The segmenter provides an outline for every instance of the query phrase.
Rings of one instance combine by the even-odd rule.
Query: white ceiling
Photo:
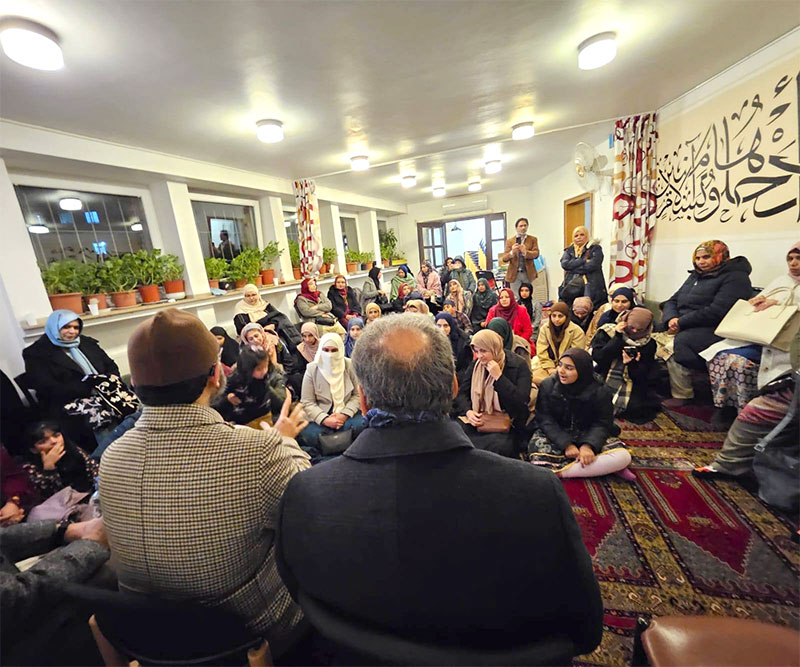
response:
[[[468,176],[479,172],[485,144],[508,138],[512,122],[535,119],[538,136],[529,141],[501,143],[504,171],[483,179],[485,188],[496,189],[527,184],[570,159],[575,141],[601,142],[610,130],[609,122],[560,132],[551,132],[659,107],[797,26],[800,20],[797,0],[600,0],[368,1],[104,0],[4,0],[2,14],[24,16],[47,25],[60,35],[67,67],[59,72],[40,72],[21,67],[0,54],[0,117],[287,178],[312,177],[348,169],[348,155],[367,150],[373,165],[427,155],[411,162],[420,177],[416,189],[401,189],[399,164],[317,179],[329,187],[405,202],[429,200],[432,174],[442,172],[450,195],[465,194]],[[607,29],[618,32],[619,55],[610,65],[595,71],[578,71],[576,46],[585,38]],[[264,116],[284,120],[286,140],[269,146],[256,140],[253,123]]]

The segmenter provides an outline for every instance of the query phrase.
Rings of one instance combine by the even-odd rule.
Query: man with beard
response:
[[[266,637],[276,658],[298,641],[306,629],[300,608],[291,599],[278,574],[274,560],[273,543],[277,509],[285,487],[294,474],[309,467],[309,458],[293,439],[305,425],[301,407],[290,413],[289,395],[275,427],[258,430],[226,423],[209,405],[225,388],[218,343],[198,317],[177,309],[166,309],[140,324],[127,342],[132,383],[144,407],[136,426],[113,443],[102,456],[99,481],[100,501],[108,538],[117,563],[120,590],[221,607],[241,617],[253,633]]]

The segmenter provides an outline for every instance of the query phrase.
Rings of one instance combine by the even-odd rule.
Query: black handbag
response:
[[[321,434],[319,440],[321,453],[326,456],[340,454],[348,448],[352,441],[352,431],[348,429],[346,430],[340,430],[329,433]]]

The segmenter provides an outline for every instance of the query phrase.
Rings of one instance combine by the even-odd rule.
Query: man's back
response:
[[[555,635],[569,635],[580,652],[592,650],[601,640],[602,603],[589,558],[561,482],[548,471],[474,449],[459,427],[448,420],[397,427],[366,430],[343,456],[295,477],[285,491],[278,536],[277,557],[282,576],[293,595],[298,588],[337,611],[392,633],[423,640],[458,643],[463,646],[504,648]]]

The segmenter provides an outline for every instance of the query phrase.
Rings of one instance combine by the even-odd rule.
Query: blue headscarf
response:
[[[363,331],[364,326],[364,322],[362,318],[358,317],[354,317],[348,321],[347,330],[347,334],[344,341],[345,356],[350,359],[353,348],[356,342],[356,339],[352,338],[350,334],[350,330],[353,325],[360,326]]]
[[[45,325],[45,334],[53,345],[62,348],[66,348],[65,351],[87,375],[97,374],[97,370],[92,365],[88,359],[79,348],[80,342],[80,335],[76,337],[73,341],[65,341],[60,338],[60,329],[69,323],[77,320],[79,324],[79,335],[82,331],[83,323],[79,316],[72,311],[65,309],[60,309],[52,312],[48,318]]]

